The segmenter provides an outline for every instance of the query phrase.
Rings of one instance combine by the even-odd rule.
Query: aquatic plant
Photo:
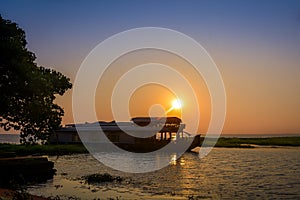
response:
[[[103,173],[105,174],[93,174],[85,176],[82,178],[89,184],[98,183],[111,182],[115,182],[113,181],[120,182],[124,179],[119,176],[117,176],[115,177],[107,173]]]

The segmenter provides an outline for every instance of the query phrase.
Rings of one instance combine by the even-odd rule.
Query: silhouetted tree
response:
[[[27,50],[26,45],[25,33],[16,23],[3,19],[0,14],[0,103],[0,126],[7,131],[12,128],[20,131],[21,137],[21,143],[35,143],[39,140],[46,141],[53,130],[60,127],[62,117],[64,113],[63,109],[53,102],[57,95],[63,95],[65,91],[73,87],[69,79],[59,72],[39,66],[35,62],[35,54]]]

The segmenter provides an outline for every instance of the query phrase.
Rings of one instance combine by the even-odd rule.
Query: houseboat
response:
[[[94,141],[99,143],[99,138],[94,138],[98,135],[94,133],[99,131],[100,126],[102,131],[111,143],[125,150],[133,152],[151,152],[162,148],[167,145],[171,147],[170,149],[176,150],[176,146],[181,145],[187,145],[187,152],[200,145],[200,135],[193,135],[184,131],[185,126],[180,118],[174,117],[137,117],[132,119],[128,122],[114,122],[116,121],[108,122],[100,121],[92,123],[74,124],[69,124],[58,130],[56,130],[50,139],[50,143],[81,143],[82,141],[91,143]],[[80,130],[80,138],[78,133]],[[89,138],[89,140],[83,139],[85,138]],[[105,146],[103,142],[102,146]]]

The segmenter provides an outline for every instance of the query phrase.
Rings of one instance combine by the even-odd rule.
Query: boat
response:
[[[179,117],[137,117],[132,119],[128,122],[114,122],[116,121],[108,122],[100,121],[92,123],[73,124],[69,124],[54,132],[50,140],[51,143],[83,143],[95,143],[95,145],[101,143],[101,147],[108,146],[106,138],[99,139],[97,132],[102,131],[109,142],[124,150],[139,153],[152,152],[164,148],[169,151],[177,151],[179,146],[183,146],[186,147],[186,151],[190,151],[196,147],[201,145],[200,135],[194,135],[184,131],[186,126]]]

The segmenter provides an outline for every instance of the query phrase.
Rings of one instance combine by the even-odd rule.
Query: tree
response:
[[[20,143],[35,143],[39,140],[46,142],[53,130],[60,128],[61,124],[61,120],[64,113],[63,109],[53,102],[57,95],[63,95],[66,91],[72,87],[69,79],[61,73],[51,69],[47,69],[35,63],[36,56],[26,48],[25,32],[15,23],[4,19],[0,16],[0,92],[1,96],[0,101],[0,126],[7,131],[12,128],[20,131],[21,139]]]

